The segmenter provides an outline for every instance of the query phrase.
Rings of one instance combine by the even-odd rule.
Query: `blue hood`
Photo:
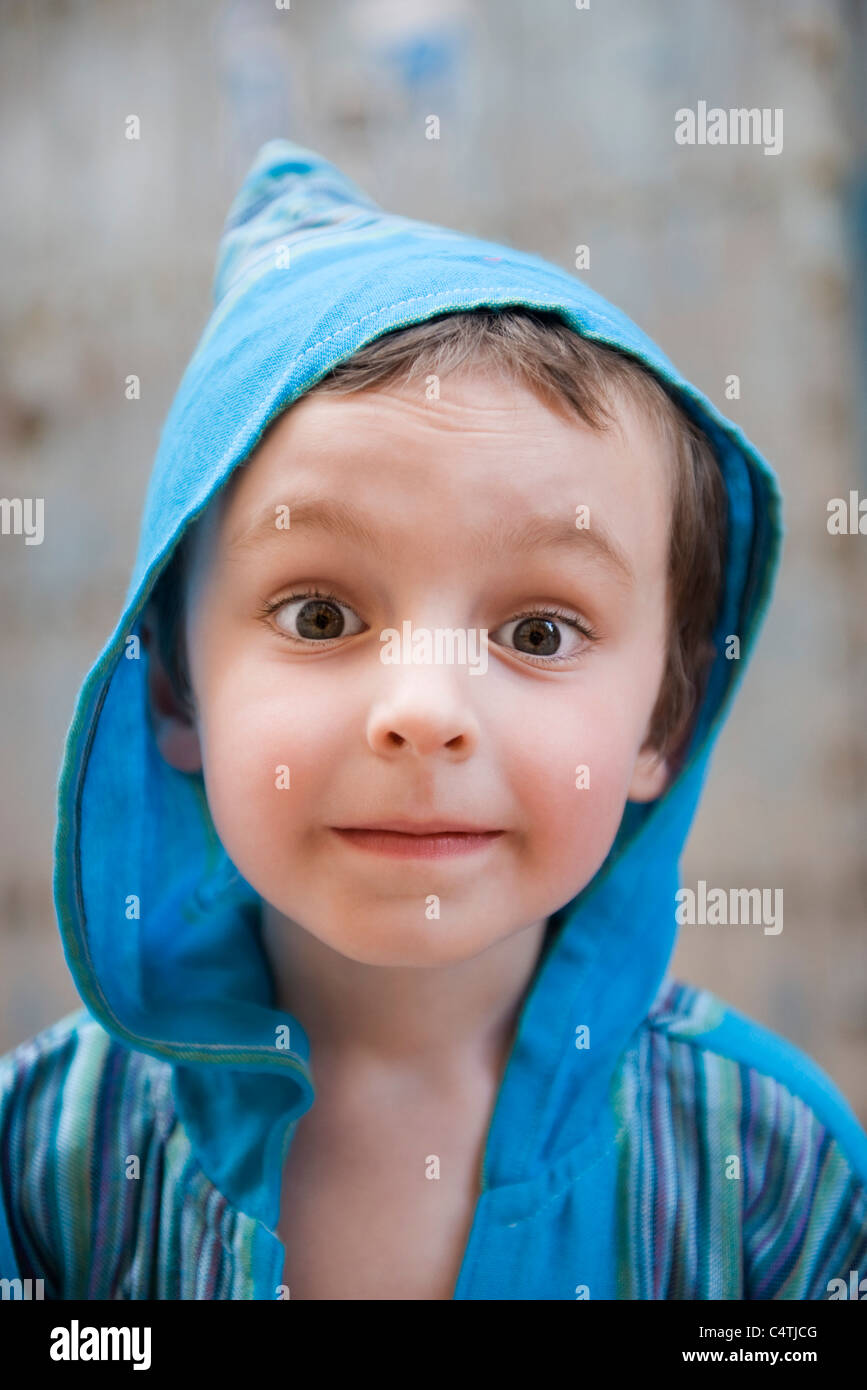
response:
[[[142,609],[181,535],[254,448],[269,422],[342,361],[378,336],[448,311],[515,304],[557,313],[576,333],[632,354],[665,381],[712,440],[727,485],[729,534],[724,594],[716,628],[717,655],[686,761],[664,796],[652,804],[628,804],[609,858],[586,888],[552,917],[548,942],[527,995],[488,1135],[482,1181],[486,1192],[532,1182],[592,1140],[607,1111],[614,1067],[662,989],[674,944],[679,860],[718,733],[749,659],[772,589],[781,543],[780,498],[774,473],[747,440],[630,320],[572,275],[534,255],[385,212],[317,153],[282,139],[263,146],[229,212],[219,249],[212,314],[166,419],[147,495],[134,569],[118,624],[83,684],[66,744],[60,779],[54,889],[66,958],[87,1009],[115,1039],[172,1063],[175,1102],[204,1172],[237,1208],[273,1229],[278,1221],[281,1167],[295,1120],[313,1103],[312,1060],[303,1022],[275,1009],[271,973],[261,943],[260,899],[227,857],[212,823],[201,776],[174,771],[157,752],[149,721],[146,653],[139,643]],[[590,1026],[594,1047],[581,1053],[581,1085],[575,1088],[575,1020]],[[275,1028],[289,1023],[293,1052],[274,1048]],[[741,660],[724,658],[724,636],[740,635]]]

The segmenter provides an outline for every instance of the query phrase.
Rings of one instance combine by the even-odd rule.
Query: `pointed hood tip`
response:
[[[319,152],[285,138],[275,136],[260,146],[230,206],[219,239],[212,289],[212,304],[218,307],[231,289],[270,262],[281,267],[281,250],[288,270],[292,244],[297,246],[300,234],[305,228],[330,227],[362,214],[368,218],[385,213],[348,175]]]

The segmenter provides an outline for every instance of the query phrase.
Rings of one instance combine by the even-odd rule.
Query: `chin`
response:
[[[431,967],[456,965],[471,959],[493,944],[495,940],[482,930],[468,931],[466,917],[462,917],[460,934],[443,935],[441,921],[423,919],[419,921],[407,914],[401,921],[384,927],[381,916],[366,929],[362,920],[347,932],[346,917],[342,918],[339,928],[332,932],[319,928],[313,933],[323,944],[360,964],[381,967]]]

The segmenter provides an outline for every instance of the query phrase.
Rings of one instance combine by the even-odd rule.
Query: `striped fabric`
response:
[[[15,1049],[2,1060],[2,1131],[0,1141],[3,1197],[22,1277],[44,1278],[46,1299],[240,1299],[252,1297],[251,1247],[256,1221],[231,1209],[195,1162],[188,1139],[173,1110],[171,1066],[141,1052],[129,1050],[114,1040],[83,1010],[78,1010]]]
[[[623,1299],[828,1299],[829,1281],[867,1275],[867,1189],[812,1108],[772,1075],[716,1051],[707,1043],[707,1032],[724,1016],[725,1008],[712,994],[670,979],[618,1069],[617,1296]],[[122,1046],[80,1009],[0,1059],[0,1189],[22,1278],[44,1278],[46,1299],[253,1299],[256,1221],[231,1207],[197,1164],[173,1103],[171,1065]]]
[[[618,1215],[620,1237],[619,1298],[646,1299],[828,1299],[828,1282],[856,1271],[867,1277],[867,1187],[850,1166],[841,1148],[807,1103],[771,1075],[716,1051],[700,1039],[725,1007],[712,994],[673,981],[641,1032],[639,1046],[624,1060],[618,1111],[629,1119],[622,1130]]]

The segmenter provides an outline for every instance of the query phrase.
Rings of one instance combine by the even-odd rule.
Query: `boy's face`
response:
[[[186,596],[188,669],[198,711],[194,725],[183,720],[152,649],[151,694],[155,732],[164,758],[183,770],[202,770],[214,825],[232,861],[267,904],[343,955],[370,965],[428,965],[457,963],[553,913],[590,882],[609,852],[627,800],[649,801],[663,792],[668,769],[644,743],[665,667],[669,470],[656,437],[628,406],[618,408],[623,430],[598,434],[549,410],[531,392],[477,372],[444,379],[436,402],[415,385],[342,397],[308,395],[283,415],[202,519]],[[381,632],[465,630],[468,654],[404,664],[385,663]],[[474,843],[344,832],[396,820],[466,824],[496,834]],[[596,634],[587,637],[556,611]],[[311,589],[334,598],[308,602]],[[603,537],[629,568],[620,569]]]

